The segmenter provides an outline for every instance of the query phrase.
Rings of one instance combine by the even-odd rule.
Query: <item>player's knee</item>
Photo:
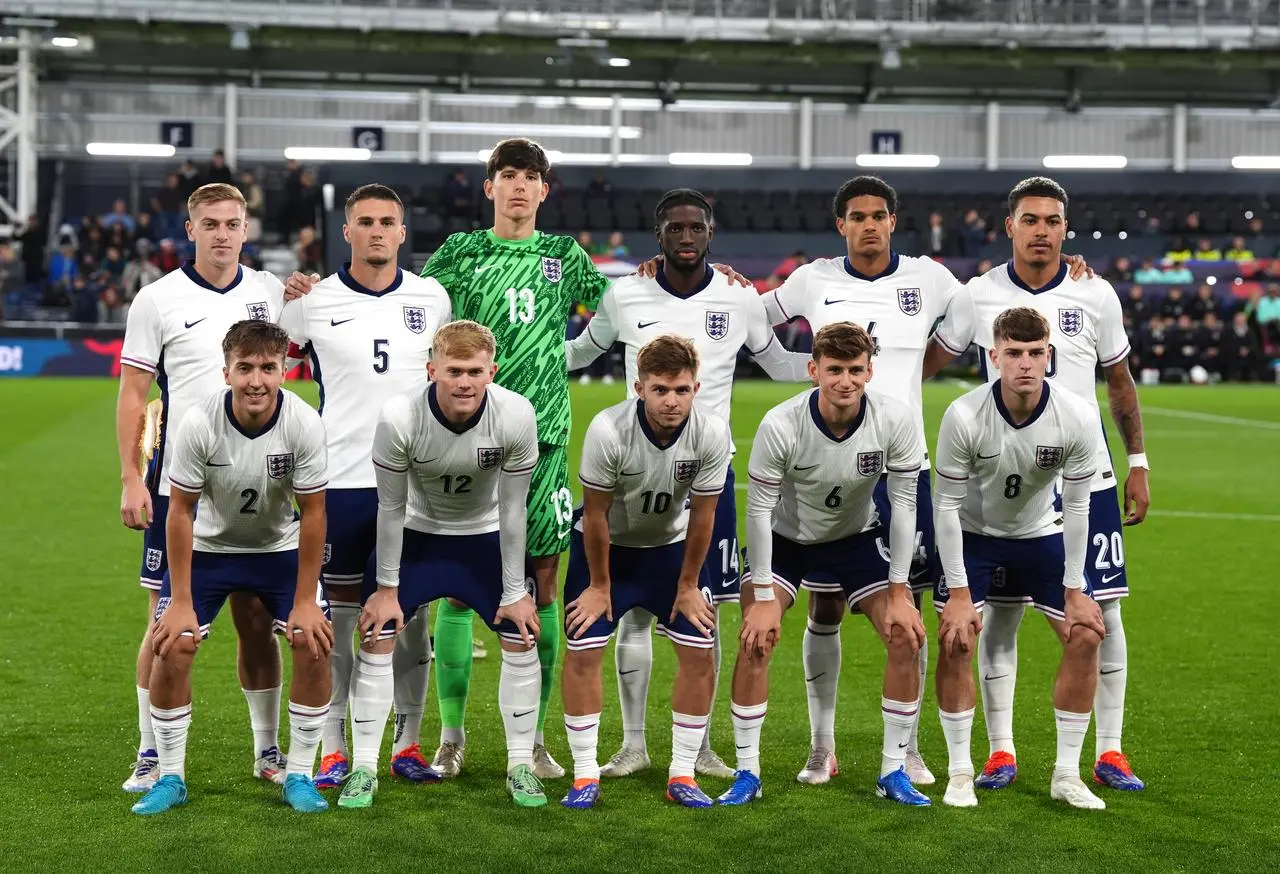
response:
[[[895,627],[891,631],[890,636],[886,645],[889,659],[891,663],[899,664],[907,662],[915,662],[918,658],[919,648],[914,635],[909,633],[906,629]]]
[[[177,639],[165,654],[156,656],[156,661],[162,665],[167,672],[181,672],[190,668],[197,649],[197,641],[191,636],[184,634]]]
[[[844,597],[840,594],[811,592],[809,600],[809,616],[816,622],[827,625],[836,625],[841,622],[845,611],[845,604]]]
[[[713,678],[715,671],[715,664],[714,649],[708,648],[679,646],[678,651],[679,665],[681,670],[687,673],[691,679],[699,680]]]
[[[1067,653],[1082,657],[1090,657],[1095,656],[1101,645],[1102,638],[1094,629],[1077,625],[1072,628],[1066,644]]]
[[[331,675],[330,661],[327,653],[316,657],[305,644],[294,645],[292,661],[295,681],[310,685],[314,685],[328,680]]]

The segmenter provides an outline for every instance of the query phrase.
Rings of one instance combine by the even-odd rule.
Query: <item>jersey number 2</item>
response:
[[[531,289],[525,288],[520,289],[508,288],[506,292],[509,308],[509,320],[512,325],[518,322],[527,324],[533,322],[535,315],[535,298],[534,293]]]
[[[258,491],[251,488],[247,488],[241,491],[241,497],[246,500],[240,509],[240,513],[245,514],[255,514],[258,512],[255,505],[259,497]]]

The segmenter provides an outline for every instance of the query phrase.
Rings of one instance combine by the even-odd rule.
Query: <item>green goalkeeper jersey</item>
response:
[[[454,318],[473,320],[490,328],[497,342],[497,384],[529,398],[536,411],[539,443],[560,446],[568,444],[571,418],[564,347],[569,313],[575,300],[595,311],[609,282],[572,237],[535,232],[530,238],[516,241],[499,238],[490,229],[451,235],[425,266],[421,275],[441,282],[451,298]]]

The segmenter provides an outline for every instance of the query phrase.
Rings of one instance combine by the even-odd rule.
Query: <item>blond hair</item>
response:
[[[696,378],[699,366],[699,355],[693,342],[687,338],[673,335],[663,335],[648,342],[637,353],[636,361],[638,376],[642,379],[648,375],[659,375],[673,377],[687,370]]]
[[[993,322],[993,339],[996,344],[1002,341],[1025,342],[1047,341],[1050,336],[1050,326],[1046,317],[1037,310],[1027,307],[1015,307],[1000,313]]]
[[[493,333],[488,327],[471,320],[455,320],[440,327],[434,335],[431,353],[433,361],[446,356],[468,359],[482,353],[492,357],[496,352],[496,343]]]
[[[865,354],[869,357],[875,354],[876,344],[865,329],[851,322],[836,322],[825,326],[816,333],[813,343],[812,357],[815,362],[825,357],[843,361],[855,360]]]
[[[232,185],[223,183],[211,183],[198,187],[189,197],[187,203],[188,214],[193,216],[197,207],[226,201],[234,201],[238,203],[242,211],[247,211],[247,203],[245,198],[238,188]]]

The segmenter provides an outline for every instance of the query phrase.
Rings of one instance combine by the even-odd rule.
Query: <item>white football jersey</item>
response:
[[[1056,385],[1084,401],[1090,409],[1090,419],[1101,432],[1101,417],[1096,391],[1096,366],[1109,366],[1125,360],[1130,351],[1118,296],[1110,283],[1102,278],[1071,280],[1065,263],[1053,280],[1039,290],[1032,290],[1015,275],[1012,261],[970,281],[954,302],[937,331],[937,340],[951,352],[961,355],[972,342],[978,345],[989,382],[998,379],[998,372],[987,362],[986,353],[993,345],[993,322],[999,314],[1013,307],[1030,307],[1044,314],[1050,325],[1051,357],[1047,376]],[[1092,486],[1094,491],[1113,487],[1115,483],[1109,452],[1103,439],[1097,444],[1096,473]]]
[[[773,324],[784,322],[799,316],[807,319],[815,335],[820,329],[835,322],[848,321],[865,328],[876,342],[871,385],[878,394],[891,396],[908,405],[914,417],[921,446],[925,446],[921,384],[924,358],[935,323],[946,313],[961,285],[945,266],[927,257],[904,256],[893,252],[888,269],[872,277],[854,270],[847,257],[815,260],[796,269],[781,286],[764,297]],[[927,449],[925,451],[923,469],[928,469]]]
[[[868,390],[853,428],[842,438],[835,437],[822,418],[818,407],[819,389],[811,389],[776,406],[765,415],[754,438],[749,465],[750,488],[749,503],[781,493],[771,519],[774,532],[801,544],[822,543],[842,539],[875,527],[880,522],[872,494],[883,472],[917,473],[925,455],[913,412],[901,400]]]
[[[436,399],[437,384],[431,383],[421,389],[393,398],[383,406],[377,424],[372,450],[373,464],[396,473],[408,472],[409,486],[404,527],[426,534],[469,535],[499,531],[498,487],[501,473],[529,473],[538,460],[536,418],[532,404],[525,397],[494,384],[487,385],[481,407],[468,422],[456,426],[446,418]]]
[[[1099,439],[1095,413],[1084,401],[1045,382],[1042,397],[1033,415],[1020,425],[1013,424],[997,382],[971,390],[950,404],[943,418],[936,451],[936,474],[951,483],[968,483],[959,515],[962,531],[1007,539],[1035,538],[1063,531],[1053,506],[1055,481],[1059,475],[1071,482],[1087,481],[1094,475],[1096,450]]]
[[[370,457],[378,413],[388,400],[427,382],[426,368],[434,335],[439,327],[451,320],[451,303],[445,290],[436,280],[420,278],[401,269],[395,282],[379,293],[358,284],[344,267],[315,285],[309,294],[286,305],[279,323],[311,358],[313,378],[320,388],[320,412],[328,433],[331,489],[375,488],[376,480]]]
[[[739,349],[745,346],[752,357],[791,358],[792,379],[808,379],[803,367],[809,356],[786,352],[775,336],[761,297],[752,289],[735,286],[722,274],[707,266],[705,283],[692,294],[683,297],[670,288],[661,271],[654,279],[632,276],[617,279],[607,290],[596,313],[580,336],[566,345],[569,370],[584,366],[619,340],[625,344],[625,368],[628,398],[636,398],[634,384],[638,378],[636,361],[639,350],[652,339],[669,334],[692,339],[700,357],[698,377],[701,386],[694,403],[698,408],[730,423],[732,387]],[[574,349],[583,349],[582,360],[578,360]]]
[[[190,409],[178,425],[172,441],[173,457],[168,480],[182,491],[200,494],[193,533],[195,550],[219,553],[261,553],[297,549],[300,523],[294,508],[294,494],[312,494],[326,489],[327,473],[324,427],[316,411],[295,394],[281,388],[275,415],[259,433],[249,433],[234,419],[230,389],[222,389]]]
[[[687,497],[719,495],[724,489],[731,452],[729,429],[723,419],[694,407],[685,423],[666,446],[659,445],[645,415],[641,399],[623,401],[599,412],[591,421],[584,439],[578,479],[588,488],[614,494],[608,517],[611,544],[630,547],[656,547],[684,540],[688,523]],[[581,518],[574,527],[582,532]]]
[[[128,315],[120,362],[153,373],[162,395],[163,413],[159,452],[160,462],[148,484],[162,495],[169,495],[167,476],[172,460],[169,437],[170,425],[176,426],[193,407],[224,387],[222,340],[234,322],[249,319],[277,321],[284,303],[284,286],[274,275],[244,267],[238,268],[235,280],[222,290],[207,283],[189,262],[142,288],[134,298]]]

